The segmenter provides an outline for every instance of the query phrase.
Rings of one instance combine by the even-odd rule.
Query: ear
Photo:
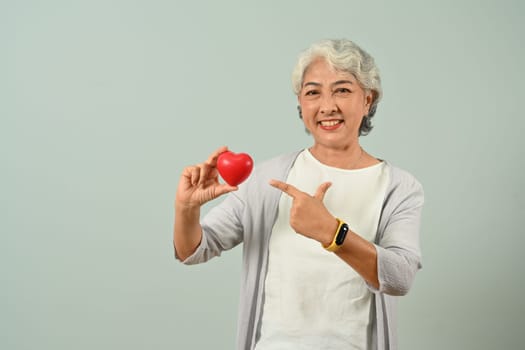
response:
[[[302,119],[303,119],[302,114],[302,110],[300,105],[297,105],[297,109],[299,118]]]
[[[297,109],[299,118],[302,119],[302,110],[300,97],[301,96],[297,95]]]
[[[367,111],[367,115],[368,114],[372,104],[375,101],[377,94],[375,91],[371,90],[367,90],[365,94],[365,107]]]

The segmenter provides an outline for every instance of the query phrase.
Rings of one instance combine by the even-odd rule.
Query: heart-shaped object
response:
[[[222,152],[218,157],[217,162],[217,167],[218,171],[221,176],[229,185],[233,186],[237,186],[248,178],[253,168],[253,160],[249,155],[245,153],[241,153],[237,154],[230,151]]]

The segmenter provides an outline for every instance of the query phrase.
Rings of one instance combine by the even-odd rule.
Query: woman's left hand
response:
[[[318,241],[324,246],[329,245],[332,241],[338,226],[338,222],[334,216],[329,212],[323,203],[324,197],[328,189],[332,184],[329,182],[322,183],[318,188],[314,196],[308,194],[287,183],[276,180],[271,180],[270,185],[288,194],[293,200],[290,215],[290,225],[296,232]]]

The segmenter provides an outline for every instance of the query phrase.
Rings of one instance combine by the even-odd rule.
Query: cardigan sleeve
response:
[[[421,184],[411,175],[399,169],[392,169],[392,184],[387,192],[380,221],[376,245],[378,268],[379,292],[391,295],[398,296],[407,294],[413,282],[416,273],[422,266],[419,238],[421,217],[424,200],[424,193]]]
[[[231,249],[243,241],[243,226],[241,223],[242,213],[245,206],[244,202],[237,193],[229,193],[223,201],[208,212],[201,221],[202,233],[202,238],[200,243],[195,252],[183,261],[184,264],[191,265],[205,262],[214,257],[219,256],[223,251]],[[179,259],[177,254],[175,258]]]

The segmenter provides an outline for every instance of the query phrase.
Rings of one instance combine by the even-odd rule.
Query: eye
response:
[[[347,94],[351,93],[351,90],[347,88],[343,87],[341,87],[336,89],[335,89],[334,93],[339,94]]]
[[[318,94],[319,92],[316,90],[308,90],[310,91],[306,91],[304,95],[307,96],[313,96]]]

